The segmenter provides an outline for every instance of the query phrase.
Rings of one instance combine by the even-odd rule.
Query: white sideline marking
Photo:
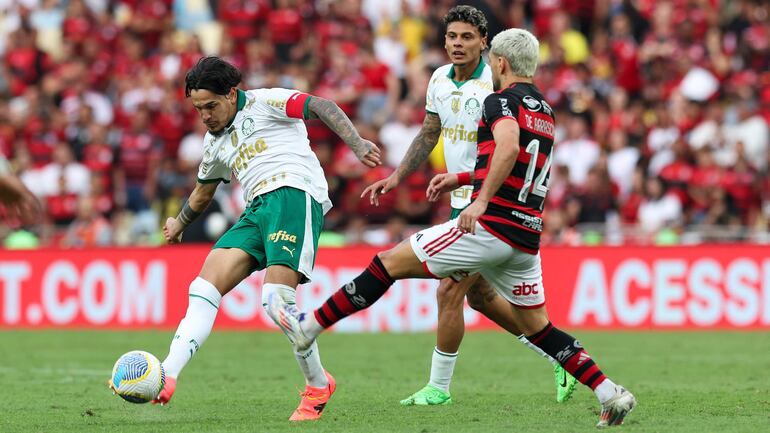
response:
[[[9,373],[30,372],[34,374],[49,375],[59,375],[82,376],[104,376],[109,377],[111,373],[111,370],[70,368],[54,368],[48,367],[42,368],[22,369],[15,367],[0,366],[0,373]]]

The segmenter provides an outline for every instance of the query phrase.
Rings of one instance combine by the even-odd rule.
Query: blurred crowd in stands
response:
[[[425,201],[425,189],[433,173],[444,171],[440,142],[430,161],[374,206],[358,197],[365,186],[388,175],[400,161],[421,125],[428,79],[435,68],[448,62],[443,46],[443,14],[458,2],[418,0],[0,0],[0,152],[10,161],[12,169],[43,203],[43,223],[27,228],[6,220],[0,228],[0,237],[7,247],[46,245],[69,247],[160,244],[159,228],[167,216],[175,216],[194,185],[205,129],[183,93],[184,72],[202,55],[220,55],[243,70],[243,88],[276,87],[294,88],[335,100],[355,122],[362,135],[383,147],[387,164],[373,170],[366,169],[334,134],[317,121],[308,121],[311,142],[325,170],[335,208],[327,215],[323,245],[399,242],[421,226],[449,218],[448,199],[435,204]],[[541,41],[541,61],[536,82],[557,112],[558,133],[545,215],[544,244],[648,243],[662,244],[741,240],[769,243],[770,207],[770,3],[758,0],[482,0],[460,2],[481,8],[489,20],[490,38],[506,27],[530,28]],[[185,241],[211,241],[237,218],[244,205],[238,185],[222,186],[206,214],[185,233]]]

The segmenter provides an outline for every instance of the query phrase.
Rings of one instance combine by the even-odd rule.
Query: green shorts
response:
[[[257,261],[254,270],[261,270],[272,265],[284,265],[295,270],[304,276],[299,283],[309,282],[313,270],[320,232],[323,224],[323,207],[305,191],[289,187],[282,187],[273,191],[255,197],[236,223],[217,241],[213,248],[238,248],[250,254]]]
[[[452,207],[452,208],[449,220],[450,219],[451,220],[457,218],[464,209],[459,209]]]

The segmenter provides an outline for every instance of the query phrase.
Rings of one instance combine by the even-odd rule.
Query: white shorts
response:
[[[478,272],[498,293],[515,306],[526,308],[537,308],[545,304],[544,288],[542,282],[541,262],[539,253],[534,255],[516,249],[491,234],[476,222],[476,234],[462,233],[457,227],[457,218],[443,224],[434,226],[421,231],[409,237],[411,246],[427,273],[436,278],[449,277],[457,281]]]

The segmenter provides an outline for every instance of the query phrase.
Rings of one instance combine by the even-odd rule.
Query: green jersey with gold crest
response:
[[[493,90],[491,68],[482,60],[468,81],[460,82],[454,80],[453,64],[443,65],[434,72],[430,80],[426,97],[426,111],[437,114],[441,121],[445,160],[448,172],[455,173],[474,171],[477,149],[477,135],[478,123],[481,118],[483,101]],[[465,185],[451,192],[451,206],[456,209],[462,209],[470,203],[473,186]]]
[[[249,204],[255,197],[282,187],[291,187],[305,191],[322,206],[324,215],[332,206],[328,193],[328,186],[321,166],[310,146],[305,125],[302,119],[307,117],[307,104],[312,96],[295,90],[275,88],[244,91],[238,90],[237,112],[232,122],[219,134],[206,133],[204,140],[204,155],[198,171],[198,181],[204,183],[221,181],[229,182],[233,173],[243,187],[245,201]]]

